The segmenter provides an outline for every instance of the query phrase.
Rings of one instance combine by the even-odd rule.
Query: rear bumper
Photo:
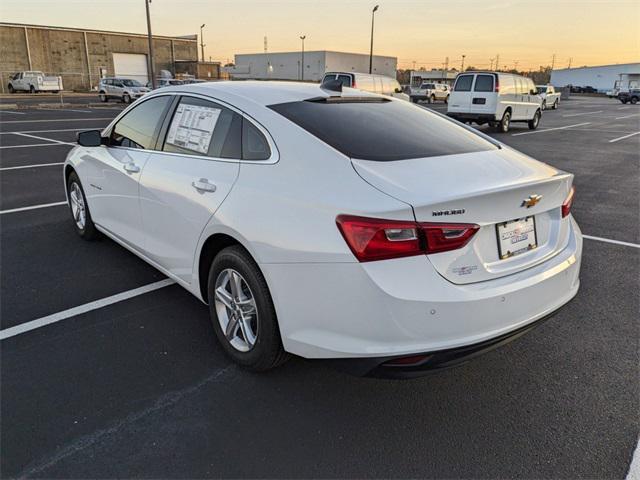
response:
[[[495,114],[466,113],[451,112],[447,112],[447,116],[455,119],[459,121],[483,121],[485,122],[496,121],[496,117]]]
[[[423,376],[434,371],[455,367],[465,363],[478,356],[489,352],[513,341],[524,335],[545,322],[556,314],[557,310],[529,324],[510,332],[488,340],[465,346],[450,349],[419,353],[407,356],[329,360],[324,362],[337,369],[353,375],[380,378],[409,379]],[[393,363],[394,360],[406,359],[407,363]]]

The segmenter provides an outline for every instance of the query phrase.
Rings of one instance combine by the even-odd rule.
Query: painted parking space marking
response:
[[[528,135],[530,134],[543,133],[551,131],[561,130],[582,126],[589,125],[592,123],[590,122],[586,122],[584,123],[583,123],[571,125],[560,127],[550,128],[542,130],[543,129],[537,130],[535,130],[513,134],[511,135],[513,136]]]
[[[0,115],[5,114],[5,113],[8,114],[21,115],[25,115],[25,112],[17,112],[4,110],[0,110]]]
[[[583,238],[588,240],[597,241],[601,242],[608,243],[635,248],[640,248],[640,244],[635,244],[633,243],[616,240],[599,237],[591,236],[587,235],[583,235]]]
[[[56,202],[52,203],[35,205],[31,206],[17,208],[5,210],[0,210],[0,214],[8,214],[21,212],[26,211],[52,207],[64,205],[68,205],[66,201]]]
[[[634,451],[631,463],[629,467],[629,470],[626,477],[626,480],[640,480],[640,438],[636,447]]]
[[[41,119],[37,120],[20,120],[2,121],[3,124],[28,123],[37,123],[60,122],[68,122],[81,121],[85,121],[92,120],[90,121],[107,120],[111,121],[115,117],[96,117],[94,118],[82,118],[60,119],[49,119],[45,120]]]
[[[16,134],[20,133],[24,134],[35,133],[47,133],[68,132],[73,131],[96,130],[105,128],[103,127],[85,127],[83,128],[63,129],[41,130],[34,130],[18,131],[0,132],[0,135]]]
[[[63,162],[58,162],[56,163],[51,163],[39,164],[22,166],[6,167],[0,168],[0,171],[16,170],[23,169],[35,168],[62,165],[65,163]]]
[[[628,115],[619,117],[615,117],[615,120],[624,119],[633,117],[638,116],[640,115],[640,113],[635,113]]]
[[[614,143],[640,134],[640,130],[639,132],[632,133],[627,135],[610,140],[609,139],[609,143]]]
[[[19,145],[4,146],[0,146],[0,149],[10,149],[21,148],[42,147],[60,146],[67,145],[71,145],[73,144],[59,143],[43,143],[39,144],[35,144]]]
[[[123,292],[91,302],[56,313],[12,327],[6,329],[0,330],[0,341],[24,333],[76,316],[95,310],[126,300],[175,284],[174,280],[168,278],[138,288]]]
[[[571,114],[563,115],[563,117],[573,117],[577,116],[595,114],[604,112],[601,110],[597,111],[587,112],[575,113]]]
[[[76,145],[76,143],[66,142],[48,138],[20,132],[13,132],[14,135],[41,140],[48,141],[58,144],[71,145]]]

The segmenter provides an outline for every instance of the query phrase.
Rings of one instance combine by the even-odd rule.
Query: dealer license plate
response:
[[[499,259],[506,259],[524,253],[537,247],[535,220],[533,216],[502,223],[496,225],[498,241]]]

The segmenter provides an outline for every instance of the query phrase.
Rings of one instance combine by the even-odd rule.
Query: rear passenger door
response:
[[[496,98],[497,96],[494,92],[494,74],[477,74],[474,83],[471,107],[471,112],[476,113],[483,113],[490,114],[496,111]]]
[[[527,87],[526,83],[522,77],[516,76],[514,78],[516,89],[515,101],[513,107],[514,109],[512,117],[513,120],[523,120],[527,118],[527,109],[529,101],[529,97],[527,91]]]
[[[451,94],[449,104],[449,109],[452,111],[469,112],[471,108],[472,86],[473,88],[474,74],[465,74],[457,76],[454,88]]]
[[[202,230],[229,193],[239,173],[243,136],[252,139],[251,132],[243,132],[243,117],[236,112],[218,103],[195,96],[182,96],[163,125],[156,148],[147,162],[140,181],[140,205],[145,236],[145,253],[152,260],[185,282],[191,282],[194,253]]]

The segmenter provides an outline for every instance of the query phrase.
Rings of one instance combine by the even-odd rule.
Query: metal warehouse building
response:
[[[148,40],[147,35],[105,31],[6,23],[0,23],[0,73],[2,82],[2,91],[6,91],[8,76],[20,71],[31,70],[43,71],[45,74],[62,76],[65,90],[87,90],[96,86],[100,77],[118,75],[137,79],[145,83],[148,81]],[[175,74],[186,73],[198,75],[198,53],[197,34],[183,37],[154,36],[153,37],[155,75],[161,70],[167,70]],[[216,72],[208,77],[219,77],[219,64]]]
[[[369,54],[362,54],[328,51],[304,51],[304,65],[301,69],[303,56],[301,52],[262,53],[252,54],[235,54],[235,67],[228,69],[228,73],[235,79],[290,80],[320,81],[326,71],[369,72]],[[397,57],[373,55],[372,73],[385,75],[394,78],[396,77]]]
[[[551,74],[550,83],[557,87],[563,87],[569,85],[585,87],[590,86],[595,88],[600,92],[604,92],[613,89],[615,82],[620,79],[620,74],[640,74],[640,63],[631,63],[627,64],[620,64],[590,67],[553,70]]]

